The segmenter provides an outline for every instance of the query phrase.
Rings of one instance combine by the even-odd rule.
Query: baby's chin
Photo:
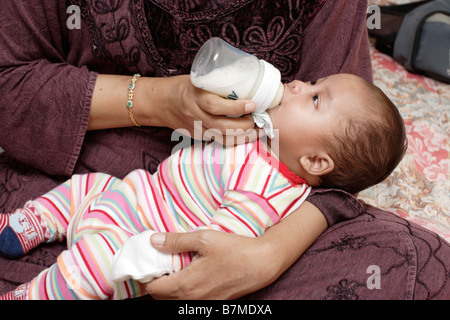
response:
[[[280,108],[281,104],[276,106],[266,110],[266,111],[270,117],[272,121],[272,122],[276,119],[276,115],[278,111]]]

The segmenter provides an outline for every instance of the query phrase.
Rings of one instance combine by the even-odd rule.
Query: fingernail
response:
[[[164,233],[156,233],[151,236],[151,240],[152,244],[158,246],[163,247],[165,242],[166,234]]]
[[[245,113],[249,113],[253,111],[254,111],[254,110],[256,107],[254,103],[252,102],[245,104],[244,108],[245,112]]]

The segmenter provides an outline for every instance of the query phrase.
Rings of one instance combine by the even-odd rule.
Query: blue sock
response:
[[[20,241],[17,235],[10,226],[6,226],[0,233],[0,252],[8,258],[12,259],[16,259],[21,257],[25,254]]]
[[[8,214],[0,214],[0,253],[9,258],[15,259],[24,256],[29,251],[41,243],[45,241],[44,232],[43,228],[41,227],[39,218],[35,215],[34,208],[27,207]]]

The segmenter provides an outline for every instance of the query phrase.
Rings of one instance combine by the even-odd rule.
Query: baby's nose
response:
[[[301,94],[305,90],[311,85],[309,83],[303,82],[299,80],[294,80],[294,81],[289,84],[289,85],[291,89],[294,94]]]

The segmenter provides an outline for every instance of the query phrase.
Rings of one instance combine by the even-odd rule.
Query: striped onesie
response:
[[[49,242],[66,238],[68,248],[59,255],[55,264],[42,272],[29,283],[20,286],[14,293],[18,296],[23,295],[30,299],[122,299],[146,295],[143,284],[133,280],[116,282],[111,279],[112,260],[114,255],[130,237],[148,230],[160,232],[186,232],[204,229],[212,229],[254,237],[260,236],[265,230],[298,208],[309,194],[310,188],[303,180],[292,173],[272,155],[268,153],[265,143],[258,141],[236,146],[223,146],[216,143],[196,143],[192,146],[178,151],[162,162],[154,174],[141,170],[134,170],[122,180],[103,173],[75,175],[65,183],[26,205],[35,208],[45,226]],[[172,265],[174,272],[188,265],[192,258],[190,253],[172,255]]]

